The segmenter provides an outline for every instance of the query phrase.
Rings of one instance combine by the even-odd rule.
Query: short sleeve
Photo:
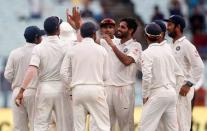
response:
[[[30,65],[34,66],[39,67],[40,63],[40,50],[39,52],[38,47],[34,47],[32,54],[31,60],[30,61]]]
[[[129,56],[133,58],[136,63],[140,62],[141,58],[142,47],[141,47],[140,43],[136,42],[134,42],[132,46],[130,48],[128,54],[127,52],[127,56]]]

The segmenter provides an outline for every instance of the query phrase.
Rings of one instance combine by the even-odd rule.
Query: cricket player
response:
[[[117,59],[118,60],[116,55],[115,54],[111,49],[111,47],[107,43],[104,38],[103,40],[104,35],[109,35],[109,36],[112,40],[114,43],[118,44],[120,43],[120,39],[116,38],[115,36],[115,32],[116,24],[114,20],[110,18],[107,18],[103,19],[100,23],[100,38],[96,39],[96,42],[105,48],[107,52],[110,57],[115,57],[112,59],[109,58],[109,72],[113,72],[115,67],[116,62],[114,62],[114,59]],[[93,126],[96,125],[93,123],[95,123],[93,119],[91,117],[90,119],[90,130],[97,130],[97,127]],[[106,83],[105,81],[105,86],[106,84],[107,83],[113,83],[112,79],[108,79]],[[112,125],[115,125],[116,120],[113,120],[114,124]],[[106,87],[105,89],[107,90]],[[110,119],[112,118],[111,116]]]
[[[15,99],[21,87],[22,82],[31,58],[33,48],[42,41],[42,35],[44,35],[45,34],[43,30],[41,30],[36,26],[30,26],[25,29],[24,35],[26,42],[26,44],[22,47],[16,49],[11,52],[7,63],[4,75],[7,80],[12,83],[12,108],[13,120],[14,126],[13,131],[26,131],[33,130],[34,108],[35,110],[35,100],[36,90],[38,85],[38,81],[37,77],[29,84],[27,90],[25,90],[23,104],[19,107],[17,107],[15,103]]]
[[[33,54],[25,77],[18,95],[16,98],[16,102],[18,105],[22,105],[23,94],[28,85],[35,75],[38,73],[39,79],[39,91],[37,105],[35,113],[34,127],[34,131],[48,131],[49,125],[51,119],[52,111],[54,111],[56,119],[56,127],[57,131],[73,131],[73,127],[72,114],[68,113],[70,110],[70,103],[68,94],[66,93],[66,89],[61,81],[60,74],[60,68],[65,54],[64,50],[65,46],[61,44],[58,36],[60,33],[60,25],[62,21],[58,16],[52,16],[47,18],[44,22],[44,28],[48,36],[44,38],[44,41],[33,49]]]
[[[141,53],[142,51],[141,44],[135,41],[132,37],[137,28],[137,24],[135,19],[131,18],[125,18],[120,21],[117,32],[117,36],[120,40],[119,44],[113,41],[109,33],[104,33],[103,37],[108,45],[109,46],[105,46],[105,48],[110,56],[109,60],[110,62],[110,77],[109,81],[106,81],[107,101],[109,106],[111,127],[111,131],[113,131],[115,125],[116,119],[118,120],[118,124],[121,131],[134,131],[134,115],[135,93],[135,83],[137,68],[137,64],[139,64],[141,60]]]
[[[160,26],[161,30],[162,30],[161,34],[161,38],[159,39],[159,43],[167,48],[165,49],[168,50],[172,53],[173,53],[171,47],[170,48],[170,44],[167,43],[167,40],[165,40],[166,27],[165,23],[161,20],[157,20],[153,21],[153,22]],[[156,131],[166,131],[166,125],[165,125],[163,117],[161,117],[158,127]],[[177,77],[177,81],[176,79],[177,82],[176,89],[179,89],[181,87],[184,80],[184,77]]]
[[[144,52],[143,50],[142,59],[142,71],[143,75],[142,80],[142,88],[143,104],[139,131],[155,131],[157,128],[161,118],[163,119],[163,124],[165,127],[165,131],[178,131],[178,126],[176,112],[176,106],[177,98],[176,91],[177,79],[178,77],[182,79],[184,77],[181,70],[179,68],[173,55],[172,51],[170,51],[170,48],[166,49],[165,43],[159,43],[161,36],[162,31],[159,25],[154,23],[148,24],[145,28],[145,34],[146,40],[149,46]]]
[[[81,25],[80,32],[83,38],[82,42],[79,43],[71,48],[67,53],[63,61],[61,68],[61,75],[64,82],[72,88],[73,107],[74,125],[75,131],[85,131],[86,123],[86,115],[89,113],[95,122],[95,127],[97,127],[99,131],[109,131],[110,129],[109,111],[108,106],[106,101],[106,97],[105,90],[103,86],[105,80],[109,77],[108,64],[108,55],[105,49],[96,43],[94,42],[96,38],[96,31],[97,29],[94,24],[90,22],[87,22]]]
[[[204,70],[204,65],[194,45],[183,35],[183,31],[185,27],[185,21],[182,16],[177,15],[173,15],[164,21],[168,22],[167,23],[167,28],[168,34],[173,40],[172,48],[173,50],[174,56],[179,66],[183,72],[184,74],[185,80],[182,86],[178,91],[179,94],[177,108],[177,112],[179,127],[179,131],[190,131],[191,123],[191,101],[194,95],[194,86],[201,78],[203,74]]]

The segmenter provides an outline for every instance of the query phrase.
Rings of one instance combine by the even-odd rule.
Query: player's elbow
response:
[[[126,56],[128,57],[121,62],[126,66],[128,66],[132,64],[133,63],[135,63],[135,61],[132,57],[128,56]]]
[[[13,78],[12,75],[6,72],[4,74],[4,78],[11,83]]]
[[[127,59],[123,61],[123,64],[126,66],[128,66],[132,64],[133,63],[135,63],[131,60]]]

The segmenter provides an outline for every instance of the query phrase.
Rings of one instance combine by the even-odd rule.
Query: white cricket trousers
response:
[[[56,120],[56,131],[73,131],[72,109],[70,102],[68,92],[67,94],[66,89],[63,85],[61,81],[50,81],[46,82],[40,82],[37,96],[38,96],[36,104],[35,114],[34,125],[34,131],[48,131],[51,120],[52,115],[52,111],[54,111],[55,116]]]
[[[14,126],[13,131],[27,131],[31,130],[32,131],[33,129],[34,116],[35,102],[36,89],[27,89],[25,90],[23,95],[24,95],[23,103],[22,105],[18,107],[15,103],[15,99],[17,95],[19,92],[20,88],[15,88],[12,93],[12,106],[13,120]]]
[[[115,125],[117,120],[118,120],[118,124],[120,129],[120,131],[134,131],[134,115],[135,97],[135,88],[134,84],[132,85],[116,87],[118,86],[108,86],[106,87],[107,97],[107,102],[109,107],[109,111],[111,127],[110,129],[111,131],[115,131]]]
[[[179,131],[190,131],[191,125],[192,111],[191,111],[192,109],[191,102],[193,98],[194,94],[194,89],[192,86],[191,88],[187,95],[185,96],[183,96],[179,95],[178,98],[177,107],[177,111],[178,121]]]
[[[163,87],[162,87],[152,90],[151,89],[151,94],[149,97],[147,102],[143,105],[142,110],[140,124],[139,131],[155,131],[158,127],[161,117],[162,118],[164,127],[165,125],[165,131],[178,131],[178,125],[177,118],[176,107],[177,97],[175,89],[172,87],[167,88]]]
[[[194,94],[194,88],[192,87],[189,92],[186,96],[181,96],[178,94],[177,108],[177,112],[178,126],[179,131],[190,131],[191,123],[192,114],[191,110],[192,110],[191,102],[193,98]],[[166,131],[163,120],[162,118],[161,120],[158,127],[157,131]],[[176,92],[179,93],[179,92],[180,91]]]
[[[85,131],[86,123],[86,117],[88,113],[89,113],[93,120],[95,125],[93,126],[97,127],[97,131],[110,131],[110,127],[109,112],[108,106],[106,100],[106,96],[105,91],[103,86],[97,85],[76,85],[72,90],[73,107],[73,111],[74,125],[75,131]]]

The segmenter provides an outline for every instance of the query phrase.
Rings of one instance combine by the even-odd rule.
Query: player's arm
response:
[[[148,99],[150,90],[149,87],[151,85],[152,77],[152,70],[153,60],[149,54],[145,53],[143,53],[142,56],[142,71],[143,75],[142,80],[142,89],[143,103],[145,104]]]
[[[60,75],[62,80],[65,84],[65,85],[70,86],[70,84],[72,80],[72,65],[71,58],[69,54],[66,54],[63,60],[60,71]]]
[[[14,60],[14,56],[12,52],[11,53],[9,57],[5,68],[4,77],[11,83],[13,81],[14,77],[14,70],[15,72],[14,64],[15,64]]]
[[[191,68],[192,78],[190,79],[185,80],[185,84],[181,87],[179,94],[182,96],[186,96],[188,93],[191,87],[194,85],[201,79],[204,72],[204,65],[195,47],[190,43],[189,43],[185,45],[185,49],[184,52],[186,60],[188,61],[191,66]]]
[[[182,71],[179,67],[179,66],[176,61],[174,57],[172,57],[172,58],[174,65],[175,68],[174,69],[176,80],[176,90],[178,90],[179,91],[181,86],[183,85],[184,81],[184,75]]]
[[[15,100],[16,105],[19,106],[22,104],[23,96],[23,94],[25,90],[28,86],[29,84],[37,74],[38,73],[38,69],[40,64],[40,57],[39,52],[37,48],[37,45],[33,50],[32,56],[30,62],[29,66],[25,74],[24,79],[22,83],[21,88]]]
[[[80,13],[78,10],[78,7],[73,7],[72,10],[72,16],[69,12],[69,9],[66,10],[66,12],[67,22],[76,30],[78,30],[82,24],[83,23],[81,18]]]
[[[185,56],[187,59],[192,68],[191,67],[192,73],[192,75],[193,79],[187,81],[191,81],[194,85],[195,84],[201,79],[203,74],[204,74],[204,64],[202,60],[201,59],[201,58],[196,49],[193,45],[189,43],[186,47],[185,50]]]
[[[118,49],[111,39],[109,35],[105,34],[104,33],[103,37],[106,41],[111,47],[113,50],[115,54],[122,63],[127,66],[133,63],[135,63],[135,62],[134,58],[123,53]]]
[[[37,67],[33,66],[29,66],[26,72],[22,85],[20,90],[16,98],[16,102],[15,100],[17,106],[20,106],[22,103],[23,98],[23,94],[25,90],[28,86],[31,81],[33,80],[34,76],[36,76],[38,68],[37,70]]]
[[[79,30],[81,25],[82,25],[83,22],[81,18],[80,13],[78,9],[78,7],[73,7],[72,12],[72,16],[69,12],[69,9],[66,10],[66,13],[67,21],[73,28],[74,29],[76,30],[77,41],[79,42],[84,38],[81,37],[80,30]]]

